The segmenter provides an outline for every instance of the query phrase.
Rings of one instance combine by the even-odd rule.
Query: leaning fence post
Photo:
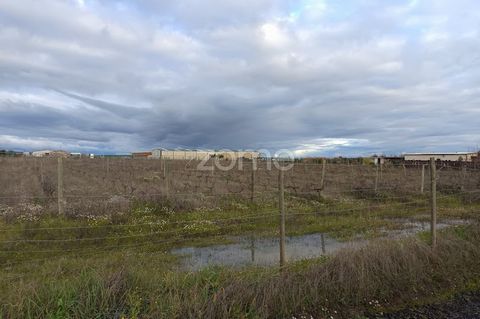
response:
[[[436,167],[435,158],[431,157],[430,160],[431,185],[431,229],[432,247],[436,247],[436,216],[437,212],[436,191]]]
[[[63,159],[62,157],[58,157],[57,162],[57,193],[58,213],[60,215],[64,215],[64,189],[63,168]]]
[[[278,182],[279,194],[279,200],[280,222],[279,228],[280,244],[280,267],[284,266],[286,261],[285,252],[285,217],[284,194],[284,174],[283,167],[279,167],[279,178]]]

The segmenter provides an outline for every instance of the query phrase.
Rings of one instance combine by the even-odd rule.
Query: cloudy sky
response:
[[[0,148],[21,150],[54,149],[100,153],[118,153],[162,147],[171,148],[290,149],[301,155],[359,155],[375,153],[393,154],[410,151],[468,151],[480,146],[480,4],[477,0],[344,0],[157,0],[0,0]]]

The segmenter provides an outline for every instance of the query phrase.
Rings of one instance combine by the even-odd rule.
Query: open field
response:
[[[63,215],[58,215],[57,159],[0,159],[1,204],[0,241],[0,277],[1,313],[4,318],[56,318],[115,317],[136,318],[208,317],[271,318],[301,316],[348,318],[387,311],[448,297],[454,293],[478,288],[480,268],[479,228],[480,172],[473,169],[439,168],[437,186],[438,221],[469,221],[440,231],[437,249],[431,250],[428,232],[392,240],[382,239],[389,234],[404,230],[408,225],[397,220],[429,221],[430,179],[428,165],[424,171],[424,186],[421,194],[422,167],[385,166],[380,169],[372,165],[344,164],[297,164],[285,174],[286,234],[293,237],[309,234],[327,234],[339,242],[363,242],[361,246],[304,260],[291,260],[281,273],[277,267],[261,267],[253,264],[238,268],[212,266],[193,272],[183,266],[183,257],[172,253],[173,248],[210,246],[234,243],[240,238],[277,238],[279,226],[278,189],[278,169],[269,170],[266,162],[260,162],[252,175],[252,162],[243,162],[243,169],[197,171],[197,162],[108,159],[63,159]]]

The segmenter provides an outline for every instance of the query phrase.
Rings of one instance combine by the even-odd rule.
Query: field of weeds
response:
[[[277,238],[279,225],[278,196],[278,171],[260,162],[252,175],[252,163],[244,163],[243,170],[221,171],[197,171],[194,163],[101,159],[89,160],[64,160],[64,215],[58,215],[57,161],[50,159],[1,159],[0,178],[2,183],[0,211],[0,276],[1,316],[7,318],[82,318],[91,317],[146,318],[199,317],[222,318],[301,318],[349,318],[375,314],[446,297],[456,292],[477,288],[480,268],[478,213],[480,206],[478,183],[480,175],[477,171],[441,168],[438,175],[438,221],[462,221],[458,225],[442,229],[436,249],[429,247],[429,231],[421,231],[416,235],[385,239],[409,227],[405,221],[429,222],[429,169],[424,170],[424,186],[421,194],[421,167],[385,166],[380,169],[369,165],[297,165],[285,174],[286,233],[292,237],[318,233],[327,234],[339,242],[368,241],[359,247],[299,260],[291,259],[281,272],[277,266],[262,267],[251,264],[240,267],[222,267],[213,265],[193,271],[184,267],[181,256],[172,253],[172,249],[184,247],[207,247],[234,243],[240,238]]]

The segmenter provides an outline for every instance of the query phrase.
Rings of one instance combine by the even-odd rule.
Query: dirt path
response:
[[[440,303],[423,306],[415,309],[409,309],[386,315],[373,317],[379,319],[421,319],[431,318],[434,319],[442,319],[446,318],[451,319],[469,319],[480,318],[480,291],[476,291],[478,292],[466,293],[458,296],[451,300]]]

